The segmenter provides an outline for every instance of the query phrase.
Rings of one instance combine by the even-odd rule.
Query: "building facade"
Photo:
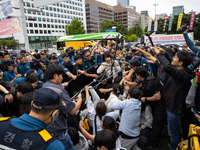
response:
[[[141,26],[143,30],[148,26],[149,18],[148,11],[144,10],[146,11],[141,11],[140,18],[140,26]]]
[[[114,12],[113,7],[104,3],[98,2],[100,1],[92,0],[85,0],[86,17],[87,31],[87,33],[96,33],[100,31],[101,27],[100,25],[102,21],[108,20],[113,21],[114,21]]]
[[[183,5],[181,6],[174,6],[173,9],[173,15],[179,15],[179,13],[184,13],[184,6]]]
[[[121,5],[127,7],[125,6],[129,6],[129,0],[117,0],[117,5]]]
[[[27,31],[30,47],[32,49],[31,44],[36,43],[37,43],[33,49],[40,47],[41,43],[51,43],[51,40],[55,40],[57,38],[55,37],[64,36],[65,34],[65,27],[66,25],[71,23],[72,19],[78,18],[78,19],[82,21],[82,26],[83,24],[86,30],[85,9],[85,1],[83,0],[68,0],[66,1],[53,4],[44,6],[41,12],[32,11],[34,7],[34,3],[33,0],[26,0],[24,2],[23,1],[26,24]],[[24,43],[23,34],[22,32],[18,34],[22,35],[20,36],[16,36],[15,39],[19,39],[19,43]],[[19,9],[15,8],[14,7],[13,13],[10,15],[21,16],[20,13]],[[15,0],[11,0],[12,4],[13,4],[17,5]],[[1,20],[7,19],[7,17],[3,17],[5,18],[1,18]],[[19,8],[19,3],[18,6]]]
[[[126,28],[128,29],[135,26],[138,22],[139,25],[140,21],[140,14],[133,10],[134,9],[127,8],[123,6],[119,5],[115,6],[113,6],[114,12],[115,23],[116,21],[117,23],[125,25]]]
[[[164,19],[167,14],[165,13],[160,14],[158,15],[158,19]]]

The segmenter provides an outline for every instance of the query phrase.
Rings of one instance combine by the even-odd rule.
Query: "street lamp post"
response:
[[[156,14],[156,6],[157,6],[159,5],[155,3],[155,4],[152,5],[155,6],[155,16]]]

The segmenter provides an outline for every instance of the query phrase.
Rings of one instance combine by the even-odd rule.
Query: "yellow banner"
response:
[[[182,20],[183,14],[184,13],[179,13],[178,21],[177,26],[177,30],[180,28]]]
[[[149,17],[149,21],[152,21],[152,17]]]

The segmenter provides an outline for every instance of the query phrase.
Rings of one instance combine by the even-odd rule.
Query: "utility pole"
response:
[[[21,16],[22,26],[24,39],[25,45],[25,50],[29,50],[27,51],[31,50],[29,48],[29,43],[27,31],[26,24],[25,16],[24,11],[23,0],[19,0],[20,10]]]

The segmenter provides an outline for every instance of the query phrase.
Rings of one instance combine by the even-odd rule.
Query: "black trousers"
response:
[[[157,146],[159,142],[163,128],[167,121],[166,110],[165,104],[163,100],[159,105],[156,106],[154,116],[152,127],[152,131],[151,135],[148,140],[148,145],[153,146]]]

